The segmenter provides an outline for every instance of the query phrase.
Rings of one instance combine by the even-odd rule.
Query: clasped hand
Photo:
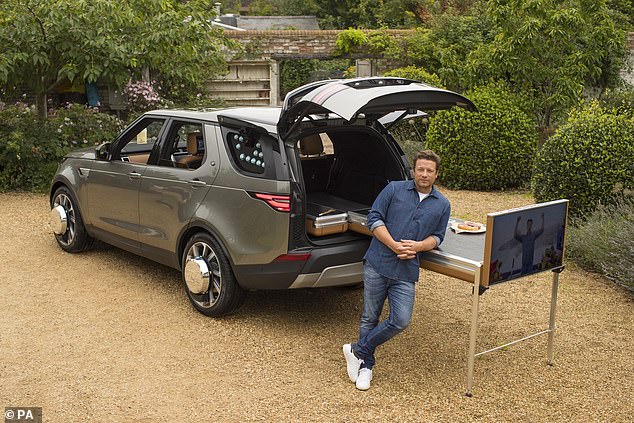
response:
[[[392,249],[399,259],[404,260],[415,258],[419,248],[419,242],[411,240],[402,240],[400,241],[395,241]]]

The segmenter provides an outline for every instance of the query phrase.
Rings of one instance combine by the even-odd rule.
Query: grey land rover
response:
[[[389,181],[411,179],[409,161],[388,131],[391,124],[409,115],[457,106],[474,110],[474,105],[461,95],[409,80],[397,78],[365,78],[321,81],[298,88],[286,96],[283,107],[233,108],[208,111],[159,110],[143,114],[115,139],[98,147],[74,152],[64,157],[52,182],[50,194],[51,225],[59,246],[70,253],[88,249],[94,238],[180,270],[186,292],[193,306],[204,315],[219,316],[237,310],[249,290],[324,287],[359,284],[362,280],[362,258],[370,242],[369,231],[363,226],[364,218],[377,195]]]

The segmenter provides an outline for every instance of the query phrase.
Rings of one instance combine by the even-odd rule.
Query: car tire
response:
[[[73,253],[77,253],[90,248],[93,243],[93,239],[86,231],[83,220],[75,199],[70,190],[66,186],[61,186],[55,191],[51,201],[51,208],[58,206],[62,206],[65,212],[67,221],[64,233],[54,235],[59,246],[65,251]]]
[[[203,314],[212,317],[218,317],[235,312],[244,302],[247,293],[238,284],[227,257],[217,241],[207,233],[201,232],[191,237],[185,247],[181,261],[182,277],[187,295],[194,308]]]

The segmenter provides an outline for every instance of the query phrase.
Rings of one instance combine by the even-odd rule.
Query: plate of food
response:
[[[486,232],[486,225],[477,222],[467,221],[453,221],[450,226],[452,230],[456,233],[482,233]]]

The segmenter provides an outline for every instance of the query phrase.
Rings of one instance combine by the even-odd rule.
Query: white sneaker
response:
[[[361,368],[358,377],[356,381],[356,388],[364,391],[369,389],[372,378],[372,370],[367,368]]]
[[[357,380],[358,376],[360,367],[363,362],[363,360],[357,358],[354,354],[352,350],[351,344],[343,344],[343,353],[346,360],[347,366],[347,372],[350,379],[354,384]]]

